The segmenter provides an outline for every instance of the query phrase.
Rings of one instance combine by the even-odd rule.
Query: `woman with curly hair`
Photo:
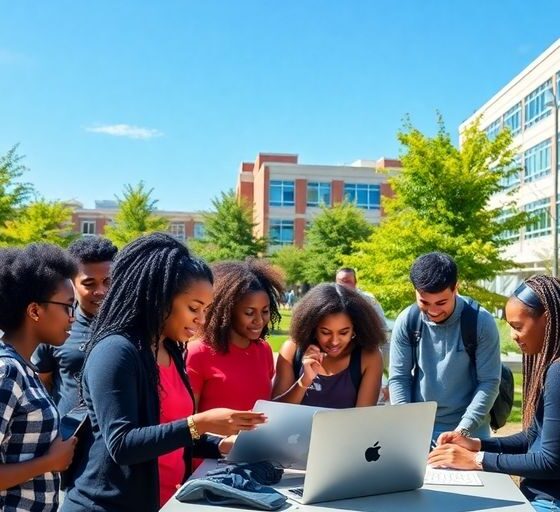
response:
[[[188,345],[187,368],[199,411],[203,411],[217,407],[229,407],[237,409],[251,409],[258,399],[271,400],[271,384],[274,373],[272,349],[265,340],[270,326],[280,321],[279,306],[283,291],[282,276],[272,266],[264,261],[251,258],[243,262],[234,261],[216,264],[212,269],[215,277],[214,300],[209,310],[202,338]]]
[[[383,369],[383,361],[379,347],[384,341],[382,322],[368,300],[357,292],[340,285],[329,283],[315,286],[299,301],[294,311],[290,330],[291,338],[282,345],[277,362],[273,394],[276,400],[291,403],[336,408],[344,408],[375,405],[378,400]]]
[[[77,263],[66,253],[56,246],[44,244],[32,244],[23,249],[0,249],[0,328],[3,332],[0,344],[0,510],[7,512],[36,510],[48,512],[57,510],[60,481],[59,472],[65,470],[71,463],[76,442],[74,437],[64,441],[59,438],[59,415],[54,403],[41,382],[36,369],[30,362],[32,354],[41,342],[58,347],[67,339],[74,317],[74,292],[71,281],[77,273]]]
[[[537,511],[560,511],[560,280],[549,276],[537,275],[528,279],[517,288],[506,304],[506,318],[511,328],[512,337],[523,353],[523,431],[518,434],[506,437],[496,437],[487,440],[465,437],[456,432],[447,432],[440,435],[437,448],[430,453],[429,462],[432,466],[500,472],[522,477],[520,488]]]

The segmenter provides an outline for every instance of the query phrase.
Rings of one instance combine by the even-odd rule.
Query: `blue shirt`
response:
[[[76,318],[71,327],[70,335],[63,345],[57,347],[45,344],[40,345],[32,356],[32,361],[40,373],[53,373],[53,388],[51,392],[61,416],[65,414],[79,403],[79,381],[85,357],[86,345],[91,336],[91,326],[93,318],[86,316],[81,309],[77,307]]]
[[[412,376],[413,361],[412,340],[408,340],[407,318],[410,307],[401,312],[395,323],[391,339],[389,381],[390,396],[392,404],[409,403],[415,396],[415,401],[436,401],[438,405],[437,409],[435,431],[443,431],[465,428],[474,433],[485,425],[488,430],[490,419],[489,412],[498,394],[501,370],[499,335],[494,319],[482,306],[478,312],[477,331],[476,369],[472,364],[462,341],[460,320],[462,311],[466,301],[457,295],[455,308],[451,316],[441,323],[431,322],[424,313],[419,314],[423,323],[421,340],[418,349],[418,361],[419,371],[415,390],[411,390],[413,381]]]
[[[483,440],[481,448],[484,452],[483,463],[484,470],[507,473],[523,477],[520,488],[529,500],[541,499],[554,500],[560,500],[560,362],[554,362],[549,367],[546,376],[543,390],[531,425],[528,430],[513,436]]]

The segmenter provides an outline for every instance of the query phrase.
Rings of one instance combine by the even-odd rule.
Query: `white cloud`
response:
[[[90,127],[86,128],[87,131],[96,133],[100,133],[120,137],[126,137],[134,139],[149,139],[162,136],[162,132],[156,129],[146,128],[125,124],[116,124],[112,125],[106,125]]]

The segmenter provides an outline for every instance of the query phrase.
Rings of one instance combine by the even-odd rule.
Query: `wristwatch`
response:
[[[475,463],[481,471],[483,468],[484,451],[480,451],[478,452],[477,452],[474,459]]]
[[[462,436],[465,437],[470,437],[470,433],[469,429],[465,428],[461,428],[456,431]]]

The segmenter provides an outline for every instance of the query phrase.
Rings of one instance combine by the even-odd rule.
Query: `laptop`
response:
[[[253,411],[265,413],[268,419],[267,423],[260,425],[254,430],[240,432],[226,460],[232,462],[255,462],[266,460],[284,468],[299,469],[305,469],[307,462],[311,430],[314,414],[328,409],[287,403],[258,400],[253,407]]]
[[[437,406],[436,401],[389,406],[320,411],[314,414],[307,466],[303,487],[278,489],[290,498],[304,504],[412,490],[422,487],[424,479]]]

